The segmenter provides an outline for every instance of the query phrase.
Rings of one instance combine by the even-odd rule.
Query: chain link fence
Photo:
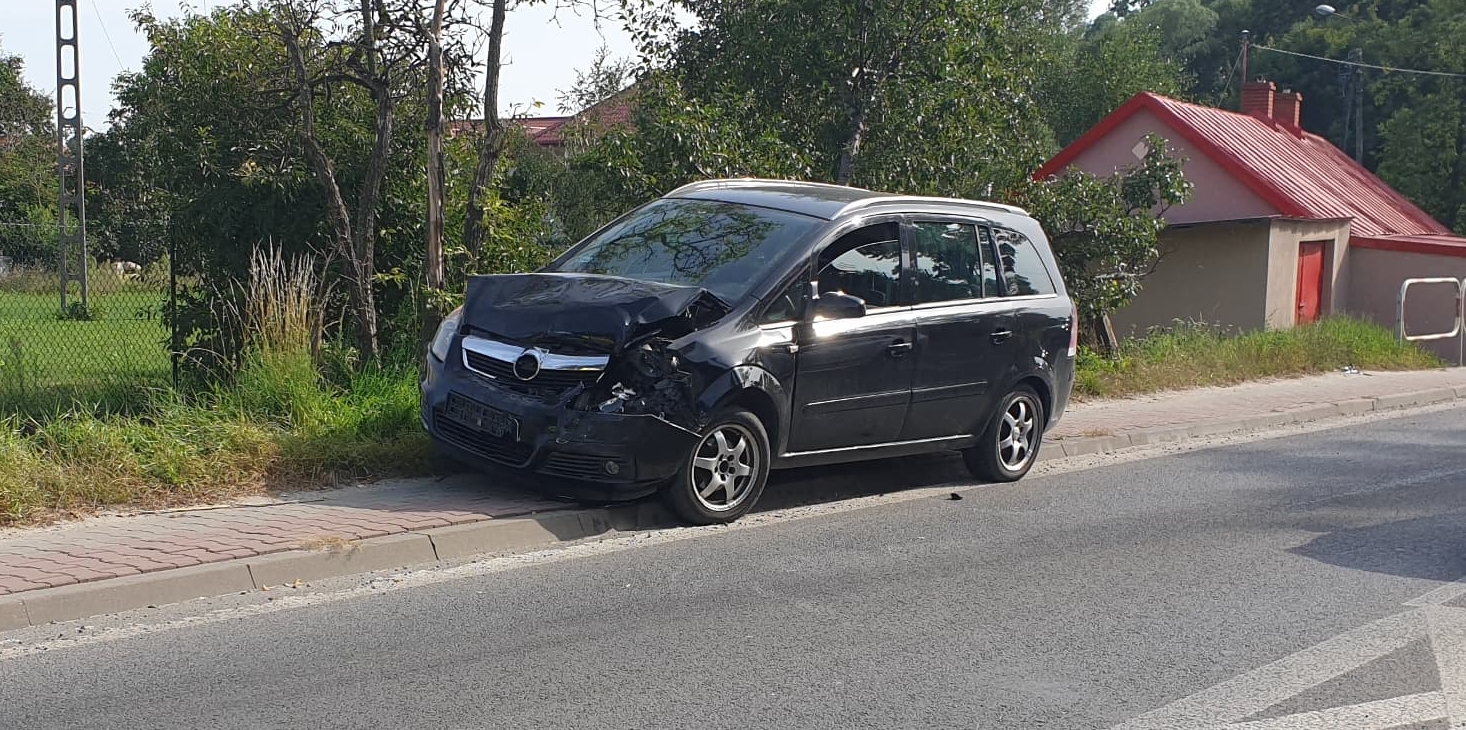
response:
[[[66,264],[73,274],[85,263],[84,282],[72,280],[63,289],[58,228],[54,221],[0,222],[0,416],[65,408],[77,403],[109,410],[122,409],[142,403],[150,390],[169,387],[174,379],[167,314],[170,300],[169,263],[165,257],[154,261],[105,260],[93,259],[83,262],[73,254]]]

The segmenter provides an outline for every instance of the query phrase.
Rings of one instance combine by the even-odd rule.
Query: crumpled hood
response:
[[[463,327],[525,344],[548,347],[563,344],[617,354],[631,344],[655,335],[673,339],[709,325],[726,315],[730,307],[705,289],[587,274],[536,273],[475,276],[468,279],[462,317]]]

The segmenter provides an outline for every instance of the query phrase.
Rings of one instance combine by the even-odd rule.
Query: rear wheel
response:
[[[767,433],[762,424],[752,413],[739,409],[723,411],[710,422],[680,471],[664,489],[663,494],[670,507],[683,519],[694,524],[716,524],[732,522],[747,513],[757,501],[766,484],[770,465],[770,448]]]
[[[1019,385],[1005,397],[976,445],[963,452],[964,460],[970,472],[979,479],[995,482],[1013,482],[1025,476],[1036,461],[1044,430],[1045,418],[1042,402],[1035,391],[1027,385]]]

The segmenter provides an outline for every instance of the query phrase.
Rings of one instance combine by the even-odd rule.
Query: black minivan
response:
[[[977,201],[892,195],[826,184],[742,179],[692,183],[626,214],[580,242],[537,273],[473,277],[461,308],[446,318],[431,345],[422,387],[422,419],[435,444],[459,462],[529,474],[540,488],[591,500],[631,500],[659,491],[679,515],[693,523],[731,522],[752,509],[773,469],[960,449],[973,475],[988,481],[1017,481],[1033,466],[1044,433],[1064,411],[1074,380],[1077,316],[1041,226],[1019,208]]]

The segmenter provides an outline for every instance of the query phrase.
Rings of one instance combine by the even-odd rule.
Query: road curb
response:
[[[0,632],[118,612],[153,607],[200,598],[215,597],[382,570],[403,569],[481,555],[522,551],[618,532],[646,530],[674,524],[674,517],[657,502],[648,502],[580,510],[567,509],[523,517],[489,519],[459,525],[364,539],[318,550],[293,550],[222,562],[38,590],[0,597]]]
[[[490,519],[451,526],[359,540],[318,550],[294,550],[216,563],[0,596],[0,632],[160,605],[383,570],[404,569],[482,555],[530,550],[620,532],[633,532],[676,525],[677,521],[658,501],[650,500],[626,505],[560,510],[522,517]],[[1131,448],[1342,417],[1425,406],[1466,399],[1466,385],[1280,409],[1272,413],[1050,441],[1047,459],[1099,454]]]
[[[1250,415],[1231,419],[1209,420],[1187,425],[1172,425],[1147,429],[1136,429],[1098,435],[1056,439],[1048,444],[1049,448],[1058,447],[1063,458],[1113,452],[1129,448],[1251,431],[1322,420],[1433,405],[1466,399],[1466,385],[1421,390],[1382,396],[1292,407],[1265,414]],[[1047,460],[1061,457],[1050,451]]]

